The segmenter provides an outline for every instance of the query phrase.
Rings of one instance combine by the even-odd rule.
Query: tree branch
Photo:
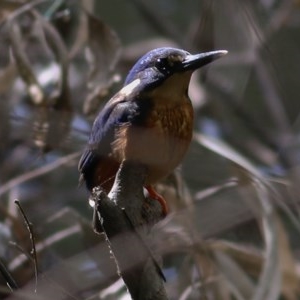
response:
[[[130,162],[126,161],[122,163],[117,175],[113,188],[108,196],[98,188],[94,188],[92,198],[95,202],[94,226],[96,231],[102,231],[106,234],[107,241],[115,260],[120,275],[123,279],[131,295],[132,299],[137,300],[142,300],[168,299],[163,284],[165,279],[156,258],[149,247],[151,240],[151,233],[150,228],[162,218],[162,209],[158,202],[150,199],[145,199],[143,192],[143,186],[147,170],[143,166]]]

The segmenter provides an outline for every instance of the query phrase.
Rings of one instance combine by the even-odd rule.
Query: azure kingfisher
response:
[[[188,89],[191,76],[195,70],[225,55],[227,51],[223,50],[207,52],[193,55],[186,51],[179,49],[165,47],[152,50],[140,58],[127,75],[123,88],[109,100],[94,121],[87,146],[79,162],[80,181],[84,180],[89,191],[99,185],[107,194],[112,187],[117,172],[122,161],[127,160],[138,162],[146,167],[147,173],[144,185],[150,197],[160,202],[163,214],[167,215],[167,205],[163,197],[154,190],[153,185],[171,173],[181,162],[187,150],[192,138],[193,126],[193,109],[188,94]]]

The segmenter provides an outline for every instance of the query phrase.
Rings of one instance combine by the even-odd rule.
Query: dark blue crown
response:
[[[180,49],[168,47],[161,47],[163,48],[158,48],[150,51],[140,58],[132,68],[128,74],[125,81],[124,85],[126,85],[138,78],[138,74],[148,68],[150,68],[154,66],[156,62],[159,58],[167,57],[172,54],[175,54],[188,55],[190,54],[186,51]]]

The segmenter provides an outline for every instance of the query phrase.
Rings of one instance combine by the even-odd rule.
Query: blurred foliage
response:
[[[96,235],[91,228],[92,211],[88,205],[88,195],[84,188],[78,188],[77,160],[87,140],[91,122],[101,107],[121,86],[125,75],[136,60],[148,50],[162,46],[173,46],[183,48],[193,53],[215,49],[226,49],[230,52],[226,57],[195,74],[190,86],[190,94],[196,113],[194,139],[182,167],[158,187],[168,201],[172,211],[155,229],[155,250],[163,255],[167,291],[170,299],[285,299],[289,300],[300,299],[299,264],[300,234],[299,209],[300,156],[299,131],[300,94],[299,89],[300,67],[300,2],[295,0],[207,0],[203,1],[157,0],[106,1],[64,0],[47,1],[1,0],[0,5],[0,200],[0,299],[129,299],[124,286],[118,276],[103,236]],[[19,200],[26,216],[32,224],[37,260],[37,284],[30,234],[15,200]]]

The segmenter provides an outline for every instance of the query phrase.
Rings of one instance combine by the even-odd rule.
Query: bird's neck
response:
[[[183,102],[189,101],[188,93],[188,88],[191,76],[191,72],[187,72],[185,73],[181,73],[175,74],[171,76],[167,79],[160,85],[154,88],[150,93],[150,98],[155,106],[169,106],[174,107],[179,105]]]

